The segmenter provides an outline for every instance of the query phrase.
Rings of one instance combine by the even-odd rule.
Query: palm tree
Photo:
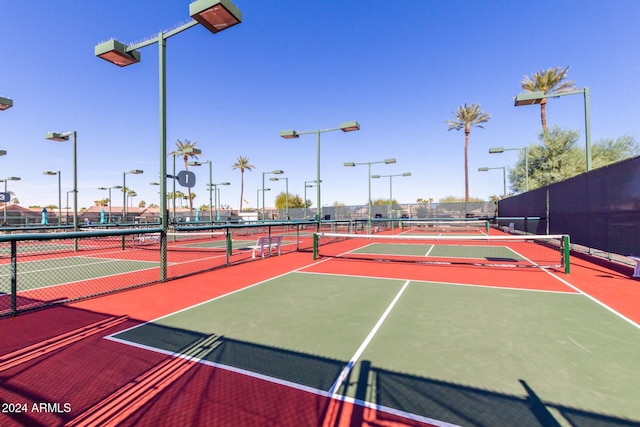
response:
[[[567,92],[575,89],[575,83],[571,80],[565,80],[570,67],[568,65],[566,68],[558,67],[539,71],[534,73],[532,78],[526,75],[520,83],[522,89],[528,92],[540,91],[550,95],[557,93]],[[546,108],[547,98],[541,100],[540,104],[541,112],[541,119],[544,135],[548,135],[548,130],[546,116]]]
[[[184,163],[185,170],[189,171],[188,170],[188,163],[189,159],[198,159],[198,155],[191,152],[186,152],[192,150],[196,148],[197,142],[192,142],[184,138],[184,141],[178,140],[176,141],[177,150],[168,154],[171,156],[175,156],[182,155]],[[189,208],[191,212],[193,209],[193,200],[191,197],[191,190],[188,186],[189,204]]]
[[[485,128],[479,124],[489,121],[491,115],[480,110],[480,104],[473,104],[469,105],[465,104],[460,106],[454,114],[457,120],[448,120],[444,122],[449,126],[448,130],[459,130],[464,129],[465,137],[464,155],[465,177],[465,203],[469,202],[468,162],[468,152],[469,136],[471,127]]]
[[[240,203],[240,207],[239,212],[242,212],[243,197],[244,187],[244,174],[245,170],[251,171],[256,166],[249,164],[249,158],[244,156],[238,156],[236,163],[230,166],[233,169],[239,169],[241,173],[241,186]]]

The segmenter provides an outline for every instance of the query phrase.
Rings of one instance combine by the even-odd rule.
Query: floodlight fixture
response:
[[[180,154],[186,154],[199,155],[202,153],[201,149],[200,149],[196,147],[188,147],[180,151]]]
[[[488,150],[490,154],[502,153],[505,151],[524,151],[525,163],[525,191],[528,192],[529,190],[529,161],[528,163],[529,151],[527,146],[520,148],[515,148],[493,147]]]
[[[358,165],[368,165],[368,210],[369,228],[371,228],[372,199],[371,198],[371,164],[396,164],[396,158],[389,158],[380,161],[368,162],[345,162],[344,165],[346,167],[354,167]]]
[[[118,66],[123,67],[139,62],[141,57],[139,52],[136,50],[130,50],[122,43],[114,39],[98,44],[94,49],[94,54],[99,57]]]
[[[13,101],[12,99],[0,96],[0,110],[5,110],[11,108],[13,105]]]
[[[190,16],[214,34],[218,32],[238,24],[242,21],[242,16],[240,11],[234,4],[227,0],[197,0],[189,5]]]
[[[581,94],[584,96],[585,126],[585,137],[586,169],[587,173],[592,169],[591,146],[590,113],[590,92],[588,87],[584,87],[583,89],[579,89],[563,92],[549,93],[545,93],[541,91],[530,92],[526,92],[516,95],[514,105],[517,106],[541,104],[544,99],[553,98],[570,95]]]
[[[348,121],[350,122],[345,122],[340,124],[340,129],[344,132],[348,132],[360,130],[360,126],[358,122],[356,121]]]
[[[340,130],[344,132],[348,132],[360,130],[360,124],[356,121],[342,122],[339,127],[335,128],[321,129],[309,131],[304,131],[288,130],[280,132],[280,136],[285,139],[297,138],[301,135],[306,134],[316,134],[316,146],[317,180],[318,184],[316,190],[317,196],[318,214],[317,219],[319,224],[322,215],[321,192],[320,159],[320,137],[321,133]]]
[[[280,136],[285,139],[290,139],[299,138],[299,133],[294,130],[286,130],[280,132]]]
[[[4,156],[8,153],[7,152],[6,150],[1,150],[0,148],[0,156]]]
[[[49,132],[45,135],[45,139],[57,142],[63,142],[68,141],[71,134],[71,132],[60,133],[58,132]]]
[[[516,106],[531,105],[540,104],[544,98],[545,99],[550,96],[541,91],[535,91],[533,92],[527,92],[521,93],[516,96],[514,105]]]
[[[480,172],[485,172],[490,170],[501,169],[502,169],[503,175],[503,195],[505,198],[507,193],[506,190],[506,167],[502,166],[504,167],[479,167],[478,170]]]

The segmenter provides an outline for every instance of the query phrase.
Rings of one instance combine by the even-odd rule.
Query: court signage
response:
[[[0,192],[0,202],[9,202],[10,200],[10,194],[5,192]]]
[[[194,173],[190,171],[180,171],[177,175],[177,179],[179,184],[184,187],[189,188],[191,188],[195,186],[196,181],[196,177]]]

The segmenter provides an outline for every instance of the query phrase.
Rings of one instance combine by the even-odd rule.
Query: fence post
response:
[[[11,315],[13,316],[17,314],[17,243],[14,239],[10,242],[11,250],[11,288],[10,292],[11,298]]]
[[[318,256],[319,236],[317,233],[314,233],[313,236],[313,259],[316,260]]]
[[[570,240],[569,235],[564,235],[563,238],[563,261],[565,269],[565,274],[569,274],[570,272]]]

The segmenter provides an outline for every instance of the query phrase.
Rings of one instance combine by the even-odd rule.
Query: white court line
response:
[[[558,276],[554,273],[545,268],[541,267],[540,269],[546,273],[550,275],[562,283],[569,287],[573,289],[580,294],[588,298],[621,319],[627,322],[638,329],[640,329],[640,324],[639,324],[610,307],[594,297],[586,293],[577,287],[573,285],[567,281]],[[534,262],[523,256],[517,252],[512,250],[515,253],[534,265],[539,265]]]
[[[431,246],[424,256],[427,257],[428,257],[431,252],[435,247],[435,244],[432,244]]]
[[[484,288],[502,290],[507,290],[529,292],[551,293],[556,294],[563,294],[580,296],[580,293],[573,291],[562,291],[546,290],[526,288],[521,288],[505,286],[500,286],[472,283],[445,282],[441,281],[436,281],[425,279],[414,279],[398,278],[383,276],[373,276],[337,273],[310,272],[306,271],[296,271],[295,273],[299,274],[320,275],[357,277],[358,278],[403,281],[409,280],[415,283],[420,282],[431,284],[471,287],[476,288]]]
[[[342,385],[347,378],[350,372],[355,364],[371,341],[405,290],[411,281],[407,280],[397,294],[368,335],[354,354],[329,390],[329,394],[333,397],[337,397],[338,395],[337,391]]]
[[[297,272],[302,269],[317,265],[327,261],[332,258],[327,258],[305,266],[301,267],[261,281],[245,287],[223,294],[202,302],[193,305],[173,312],[132,327],[124,330],[119,331],[111,335],[105,337],[103,338],[117,340],[112,336],[127,331],[152,323],[171,316],[214,301],[240,292],[268,282],[287,275],[293,273]]]

